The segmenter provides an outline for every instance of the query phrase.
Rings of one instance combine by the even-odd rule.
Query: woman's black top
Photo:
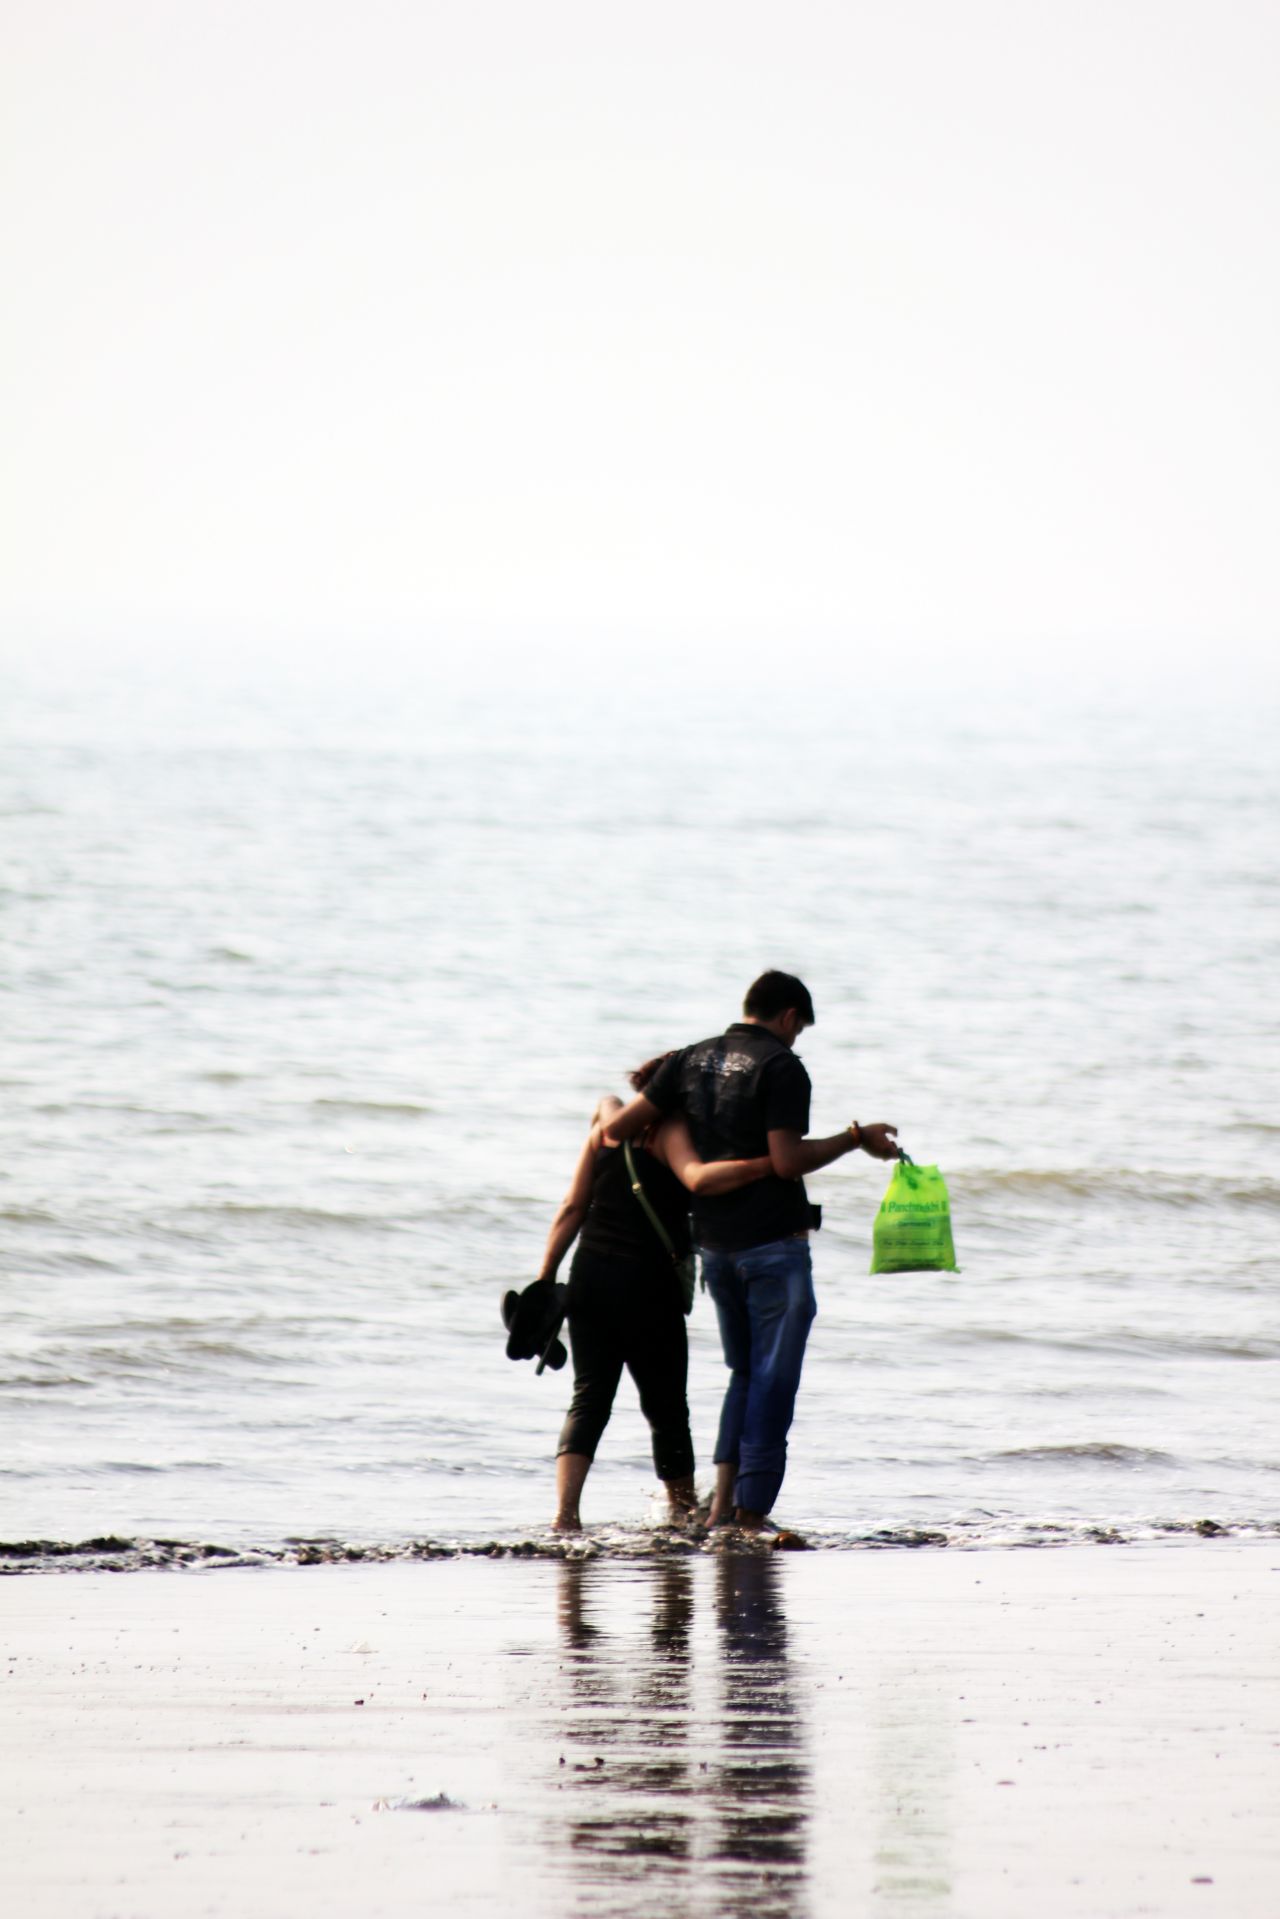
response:
[[[588,1251],[670,1269],[671,1260],[632,1188],[622,1147],[602,1147],[596,1155],[589,1209],[581,1231],[579,1245]],[[643,1148],[632,1146],[638,1177],[669,1238],[677,1257],[683,1258],[691,1249],[688,1191],[668,1169]]]

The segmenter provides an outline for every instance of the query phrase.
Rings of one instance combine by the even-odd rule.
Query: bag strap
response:
[[[675,1265],[679,1266],[679,1259],[672,1242],[641,1182],[629,1139],[623,1143],[624,1157],[631,1188],[647,1217],[664,1249]]]

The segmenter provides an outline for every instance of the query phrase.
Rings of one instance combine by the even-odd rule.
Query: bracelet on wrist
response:
[[[854,1150],[858,1149],[861,1145],[861,1128],[859,1122],[855,1121],[849,1124],[847,1129],[851,1135],[852,1141],[852,1146]]]

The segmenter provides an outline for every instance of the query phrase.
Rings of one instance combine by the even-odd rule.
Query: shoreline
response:
[[[0,1578],[101,1571],[202,1570],[355,1564],[384,1565],[458,1559],[538,1559],[558,1561],[599,1558],[631,1561],[773,1549],[774,1535],[764,1534],[756,1541],[734,1534],[650,1524],[589,1524],[576,1534],[557,1533],[548,1525],[508,1536],[363,1542],[330,1535],[231,1545],[208,1541],[109,1535],[77,1541],[36,1538],[0,1542]],[[800,1536],[800,1550],[828,1554],[859,1552],[934,1551],[968,1552],[1069,1550],[1098,1546],[1170,1545],[1194,1539],[1244,1543],[1280,1540],[1280,1523],[1228,1522],[1207,1519],[1151,1521],[1141,1527],[1100,1522],[999,1524],[989,1528],[901,1526],[844,1535],[806,1529]]]
[[[185,1919],[185,1915],[417,1914],[443,1904],[464,1912],[651,1914],[657,1905],[832,1919],[851,1910],[986,1919],[1144,1914],[1271,1919],[1280,1866],[1280,1695],[1276,1679],[1280,1541],[1189,1538],[1096,1551],[701,1552],[641,1558],[440,1558],[429,1564],[347,1563],[345,1578],[297,1578],[295,1567],[218,1567],[219,1578],[127,1579],[101,1569],[69,1580],[9,1579],[0,1588],[6,1710],[0,1786],[11,1897],[34,1919]]]

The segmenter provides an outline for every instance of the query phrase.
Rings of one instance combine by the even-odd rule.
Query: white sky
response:
[[[302,634],[593,631],[893,635],[991,653],[1041,645],[1269,658],[1280,635],[1280,119],[1280,5],[1239,0],[879,0],[879,4],[519,0],[7,0],[4,50],[4,482],[0,615],[11,645],[239,631],[262,641]]]

